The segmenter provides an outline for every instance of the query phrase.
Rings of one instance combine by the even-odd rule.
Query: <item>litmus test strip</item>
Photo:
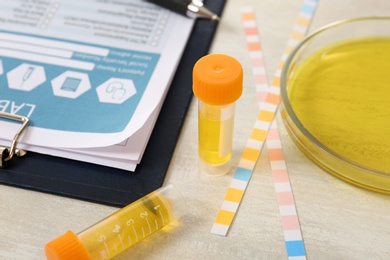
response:
[[[272,178],[274,183],[277,201],[281,218],[283,232],[288,258],[292,260],[299,259],[306,259],[306,253],[300,225],[290,181],[287,166],[284,158],[283,149],[276,120],[274,120],[268,133],[266,142],[268,150],[268,155],[272,172]]]
[[[266,75],[266,71],[264,65],[264,61],[262,52],[262,48],[256,22],[253,8],[249,7],[243,7],[241,10],[241,14],[243,25],[244,32],[247,44],[247,48],[249,52],[250,60],[252,69],[252,73],[254,77],[254,81],[258,100],[264,101],[268,91],[269,86]]]
[[[272,97],[280,99],[280,89],[281,75],[282,69],[289,54],[297,45],[304,37],[311,21],[311,19],[314,14],[317,4],[319,0],[305,0],[301,6],[300,10],[289,39],[285,50],[282,56],[275,74],[270,85],[270,90],[275,89],[278,93],[273,93]],[[277,95],[278,97],[274,96],[273,95]]]
[[[256,163],[266,138],[268,130],[275,114],[279,100],[268,100],[263,107],[259,112],[258,116],[239,163],[225,197],[212,228],[211,233],[224,236],[226,235],[232,223],[252,174]],[[248,44],[248,48],[251,53],[251,64],[253,69],[253,73],[258,76],[256,79],[256,84],[257,92],[264,93],[264,101],[268,91],[268,85],[266,81],[264,67],[261,63],[263,62],[260,43],[256,30],[252,29],[254,24],[254,15],[248,13],[248,15],[243,15],[242,18],[244,23],[248,23],[249,26],[244,26]],[[257,68],[262,68],[258,72]]]
[[[270,126],[275,114],[277,107],[277,103],[268,103],[266,102],[267,106],[261,109],[259,113],[254,127],[245,148],[227,192],[221,207],[211,230],[211,233],[219,235],[226,236],[236,213],[252,174],[254,168],[266,138]]]
[[[275,187],[284,236],[285,244],[289,260],[290,259],[306,259],[306,253],[298,216],[296,208],[295,201],[289,179],[288,171],[286,163],[284,159],[283,148],[280,139],[277,121],[274,119],[266,139],[266,142],[268,150],[268,155],[272,172],[272,176]],[[264,83],[268,81],[265,73],[261,75],[256,74],[256,72],[265,71],[264,61],[252,61],[252,66],[257,63],[258,67],[252,69],[256,85],[261,84],[261,87],[256,87],[256,89],[260,108],[264,100],[267,92],[268,84]],[[246,8],[242,10],[242,17],[252,17],[253,21],[244,23],[245,32],[250,32],[251,35],[257,33],[256,37],[246,37],[251,59],[254,57],[262,57],[262,55],[257,54],[253,56],[253,52],[249,47],[250,42],[253,46],[253,41],[260,39],[256,25],[252,8]],[[307,30],[309,22],[304,21],[305,26],[298,28],[304,35]],[[311,19],[312,15],[306,16],[306,18]],[[297,21],[302,23],[302,19]],[[261,76],[261,81],[258,80]]]
[[[266,95],[251,134],[239,163],[225,197],[212,228],[211,233],[224,236],[226,235],[233,221],[253,172],[255,165],[260,154],[271,124],[274,118],[280,99],[280,73],[288,53],[292,50],[292,44],[298,44],[299,36],[303,39],[302,26],[308,26],[311,17],[314,12],[317,0],[305,0],[299,13],[296,25],[294,25],[293,32],[288,43],[287,47],[271,85],[266,91]],[[244,23],[251,20],[255,20],[254,17],[244,15],[242,18]],[[261,45],[253,44],[255,50],[261,51]],[[257,37],[249,37],[253,40]]]

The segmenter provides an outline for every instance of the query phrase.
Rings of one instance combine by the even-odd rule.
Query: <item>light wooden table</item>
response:
[[[197,108],[195,98],[192,103],[166,178],[166,183],[172,183],[183,191],[189,206],[189,212],[177,222],[139,243],[121,255],[117,259],[272,259],[286,259],[287,257],[273,182],[266,152],[261,155],[233,225],[227,237],[212,235],[210,231],[232,177],[232,173],[217,178],[198,173],[197,156]],[[278,114],[281,136],[306,248],[308,259],[390,259],[390,197],[366,191],[343,182],[320,169],[299,150],[288,135]],[[0,259],[44,259],[43,247],[49,241],[68,230],[81,231],[113,212],[116,208],[0,185]],[[302,0],[228,0],[219,28],[210,52],[228,54],[238,59],[243,64],[245,75],[245,90],[237,104],[233,162],[236,166],[244,148],[258,111],[253,80],[239,11],[242,6],[251,6],[255,8],[261,36],[268,78],[272,78],[285,47]],[[320,0],[310,31],[330,22],[351,17],[377,15],[390,15],[390,0],[351,0],[347,1],[333,0]]]

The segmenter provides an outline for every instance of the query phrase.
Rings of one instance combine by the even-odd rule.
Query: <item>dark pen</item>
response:
[[[212,12],[204,6],[202,2],[198,0],[149,0],[149,2],[151,2],[168,9],[174,12],[193,18],[207,18],[212,20],[219,21],[220,19],[218,15]]]

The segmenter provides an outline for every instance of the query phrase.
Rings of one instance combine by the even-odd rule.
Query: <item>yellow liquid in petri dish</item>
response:
[[[224,112],[222,107],[214,107],[204,104],[198,117],[199,123],[199,157],[205,162],[211,165],[220,165],[229,161],[232,154],[232,144],[234,124],[234,107],[230,107],[227,112],[228,116],[223,117]]]
[[[92,227],[79,234],[81,240],[90,253],[92,259],[111,259],[126,249],[170,223],[173,217],[173,213],[165,197],[157,192],[153,192],[124,208],[124,210],[119,211],[108,217]]]
[[[390,173],[390,136],[389,132],[390,126],[390,38],[364,38],[355,40],[344,41],[330,45],[306,58],[297,68],[289,82],[288,94],[293,110],[305,128],[317,139],[323,144],[338,154],[363,166]]]

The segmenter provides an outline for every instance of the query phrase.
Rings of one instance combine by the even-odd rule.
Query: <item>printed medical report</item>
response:
[[[90,0],[76,1],[54,0],[17,0],[3,2],[0,12],[0,111],[27,116],[31,122],[19,141],[19,147],[31,151],[100,164],[133,171],[140,161],[155,122],[191,31],[194,21],[147,2],[139,0]],[[8,145],[20,125],[6,120],[0,120],[1,138],[1,145]]]

